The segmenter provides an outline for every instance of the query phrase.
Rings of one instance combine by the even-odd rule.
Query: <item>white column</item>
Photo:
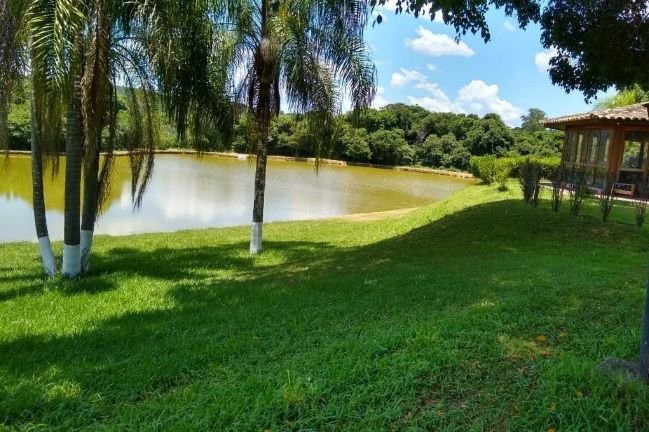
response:
[[[45,271],[48,276],[54,276],[56,272],[56,266],[55,259],[49,236],[45,236],[38,239],[40,253]]]
[[[262,233],[263,223],[259,222],[253,222],[251,226],[251,230],[250,253],[253,254],[257,254],[262,251]]]
[[[81,249],[80,245],[68,245],[64,244],[63,255],[62,272],[64,276],[71,278],[77,277],[80,273],[81,257]]]

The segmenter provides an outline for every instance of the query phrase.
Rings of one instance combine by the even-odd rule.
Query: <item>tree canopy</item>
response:
[[[595,96],[598,91],[605,90],[613,86],[622,89],[638,84],[645,88],[649,87],[649,18],[646,1],[626,0],[550,0],[543,12],[541,21],[542,27],[542,44],[554,54],[550,62],[549,72],[552,81],[568,90],[579,90],[589,99]]]
[[[489,27],[485,15],[492,6],[501,9],[509,16],[516,15],[521,28],[525,28],[529,23],[538,21],[540,14],[540,6],[538,1],[534,0],[476,0],[468,1],[446,0],[396,0],[395,12],[412,14],[416,17],[427,15],[432,21],[439,13],[445,23],[453,27],[458,35],[464,35],[469,32],[473,34],[479,33],[484,41],[489,41],[491,36]],[[370,0],[371,7],[385,6],[388,0]],[[376,19],[379,24],[382,20],[380,13]]]

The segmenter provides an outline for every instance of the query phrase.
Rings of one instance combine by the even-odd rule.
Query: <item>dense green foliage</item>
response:
[[[597,109],[607,109],[626,106],[638,103],[649,102],[649,92],[644,90],[640,85],[636,84],[632,86],[622,90],[613,95],[602,100],[597,103]]]
[[[12,93],[12,103],[9,111],[8,122],[10,134],[10,148],[14,150],[29,150],[31,137],[30,101],[31,87],[29,80],[23,80],[16,85]],[[129,134],[132,134],[131,127],[133,119],[130,113],[125,89],[119,89],[117,96],[117,115],[116,148],[122,151],[128,147]],[[174,147],[177,141],[175,128],[170,123],[165,121],[161,113],[157,113],[160,126],[160,148],[167,148]],[[63,134],[60,143],[60,151],[64,150]],[[109,134],[105,130],[104,135]]]
[[[485,156],[476,156],[471,158],[471,170],[472,174],[487,184],[498,182],[502,185],[509,177],[518,177],[522,166],[528,163],[532,163],[539,166],[541,171],[541,176],[546,179],[552,179],[561,162],[560,157],[514,156],[498,158],[492,155]]]
[[[337,119],[331,145],[319,146],[308,126],[305,116],[297,114],[279,114],[271,124],[269,147],[269,154],[302,157],[313,157],[323,147],[331,148],[329,152],[320,156],[355,162],[389,165],[415,165],[458,170],[469,170],[471,157],[477,155],[511,156],[526,155],[548,157],[559,155],[563,141],[563,133],[540,128],[537,119],[545,116],[542,111],[535,109],[529,110],[532,117],[524,116],[522,128],[510,129],[496,114],[489,114],[481,118],[475,115],[430,112],[420,107],[401,104],[391,104],[382,109],[368,109],[357,119],[351,114],[340,115]],[[213,140],[200,145],[203,150],[249,152],[254,148],[254,136],[248,115],[242,115],[234,126],[234,137],[232,141],[225,141],[215,136]],[[13,149],[29,149],[29,101],[18,92],[10,114],[10,125],[13,135]],[[119,104],[117,137],[124,136],[130,117],[124,94],[120,93],[118,97]],[[189,145],[177,142],[174,128],[169,123],[161,122],[161,147],[166,148]],[[118,138],[117,149],[125,148]]]
[[[322,156],[351,161],[390,165],[417,165],[456,170],[469,170],[471,157],[475,155],[552,157],[559,155],[563,142],[563,133],[536,128],[531,131],[522,128],[512,129],[505,125],[497,115],[489,114],[481,118],[475,115],[430,112],[420,107],[401,104],[391,104],[382,109],[368,109],[358,119],[350,114],[338,116],[336,132],[332,138],[330,153]],[[291,114],[280,114],[275,120],[271,129],[269,148],[270,154],[304,157],[315,156],[316,145],[307,128],[303,116]],[[251,145],[242,133],[247,130],[245,116],[235,130],[238,136],[233,146],[220,146],[213,149],[224,150],[246,151]]]
[[[269,248],[261,257],[247,256],[247,227],[96,239],[96,258],[88,278],[73,282],[57,278],[44,282],[33,243],[0,245],[0,429],[109,430],[139,429],[182,430],[307,430],[374,431],[382,430],[519,431],[574,430],[640,431],[649,429],[649,386],[613,381],[598,375],[594,366],[609,355],[634,360],[637,354],[649,233],[634,226],[633,209],[616,206],[607,225],[599,222],[597,204],[584,203],[584,216],[569,217],[567,207],[555,215],[543,199],[537,209],[525,205],[514,181],[505,193],[495,187],[471,186],[442,202],[395,219],[359,222],[344,219],[271,224],[266,227]]]
[[[613,87],[624,89],[639,83],[643,88],[649,88],[649,76],[646,72],[649,67],[649,18],[646,1],[628,0],[553,0],[544,3],[541,21],[542,31],[542,42],[545,47],[552,50],[549,73],[553,83],[558,84],[568,90],[577,90],[583,93],[589,98],[596,96],[597,92]]]
[[[458,37],[464,35],[468,32],[475,34],[479,33],[485,42],[490,41],[490,30],[486,16],[487,12],[493,8],[502,8],[507,16],[515,15],[520,27],[524,28],[531,22],[538,22],[540,14],[540,2],[536,0],[475,0],[469,1],[447,0],[369,0],[372,6],[381,5],[387,8],[394,7],[396,13],[406,13],[418,17],[428,15],[432,21],[438,16],[446,24],[454,28]],[[382,23],[382,17],[379,13],[377,19],[378,24]]]

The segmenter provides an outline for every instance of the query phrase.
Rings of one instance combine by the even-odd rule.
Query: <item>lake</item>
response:
[[[96,227],[96,234],[123,235],[148,232],[173,231],[183,229],[245,225],[251,222],[253,195],[254,165],[251,161],[206,155],[201,158],[191,155],[157,155],[154,173],[140,209],[132,210],[128,158],[117,158],[109,202]],[[302,220],[417,207],[445,198],[453,192],[469,184],[470,180],[431,174],[362,167],[322,165],[317,173],[311,163],[271,160],[268,166],[265,217],[265,221]],[[28,156],[11,155],[8,163],[0,161],[0,242],[27,241],[35,240],[31,203],[32,197],[30,160]],[[47,172],[45,188],[48,223],[51,239],[63,239],[64,158],[62,159],[60,174],[53,179]]]

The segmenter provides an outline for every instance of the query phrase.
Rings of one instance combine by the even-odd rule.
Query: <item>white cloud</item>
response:
[[[497,97],[499,90],[498,85],[487,85],[484,81],[478,80],[473,80],[459,90],[459,99],[465,102],[469,102],[485,100]]]
[[[401,72],[397,72],[393,73],[390,82],[391,86],[397,87],[402,86],[411,82],[421,82],[426,81],[427,77],[420,72],[416,70],[409,70],[404,68],[400,68]]]
[[[494,84],[490,85],[480,80],[474,80],[460,89],[455,99],[450,99],[437,83],[432,83],[425,81],[418,82],[413,87],[417,89],[427,90],[431,96],[418,97],[408,96],[408,101],[412,104],[421,106],[431,111],[440,112],[469,113],[484,115],[488,113],[496,113],[502,118],[504,122],[510,125],[518,124],[523,111],[510,102],[503,99],[499,96],[499,86]]]
[[[535,63],[540,73],[545,74],[548,72],[550,65],[549,66],[550,59],[556,55],[558,51],[554,48],[552,48],[541,52],[538,52],[535,56]]]
[[[512,21],[508,19],[504,23],[504,27],[507,31],[511,32],[515,32],[516,31],[516,27]]]
[[[386,100],[383,95],[385,91],[384,87],[378,86],[377,89],[375,98],[372,105],[373,108],[378,109],[383,107],[389,104],[389,101]]]
[[[418,37],[411,39],[406,39],[405,44],[410,47],[415,51],[425,54],[438,57],[443,56],[459,56],[470,57],[476,53],[464,42],[457,42],[446,34],[437,34],[421,26],[416,30]]]
[[[489,112],[497,113],[508,124],[516,123],[520,118],[523,113],[523,110],[509,102],[499,97],[499,88],[497,84],[489,85],[481,80],[474,80],[460,89],[458,95],[458,102],[463,105],[467,105],[474,113],[483,115]]]
[[[421,82],[417,84],[416,83],[415,88],[420,89],[426,90],[438,99],[444,99],[448,100],[448,98],[445,94],[439,87],[438,83]]]
[[[408,96],[408,100],[412,104],[418,105],[430,111],[437,112],[447,112],[464,113],[465,111],[456,103],[451,100],[439,86],[437,83],[430,83],[426,81],[422,81],[414,86],[415,88],[425,90],[430,93],[430,96],[418,97]]]
[[[463,113],[464,111],[459,107],[452,103],[447,97],[445,98],[425,97],[417,98],[412,96],[408,96],[409,103],[414,105],[418,105],[430,111],[435,112],[448,112]]]
[[[428,64],[427,65],[427,69],[432,72],[436,72],[440,70],[439,69],[437,65],[430,63]]]

